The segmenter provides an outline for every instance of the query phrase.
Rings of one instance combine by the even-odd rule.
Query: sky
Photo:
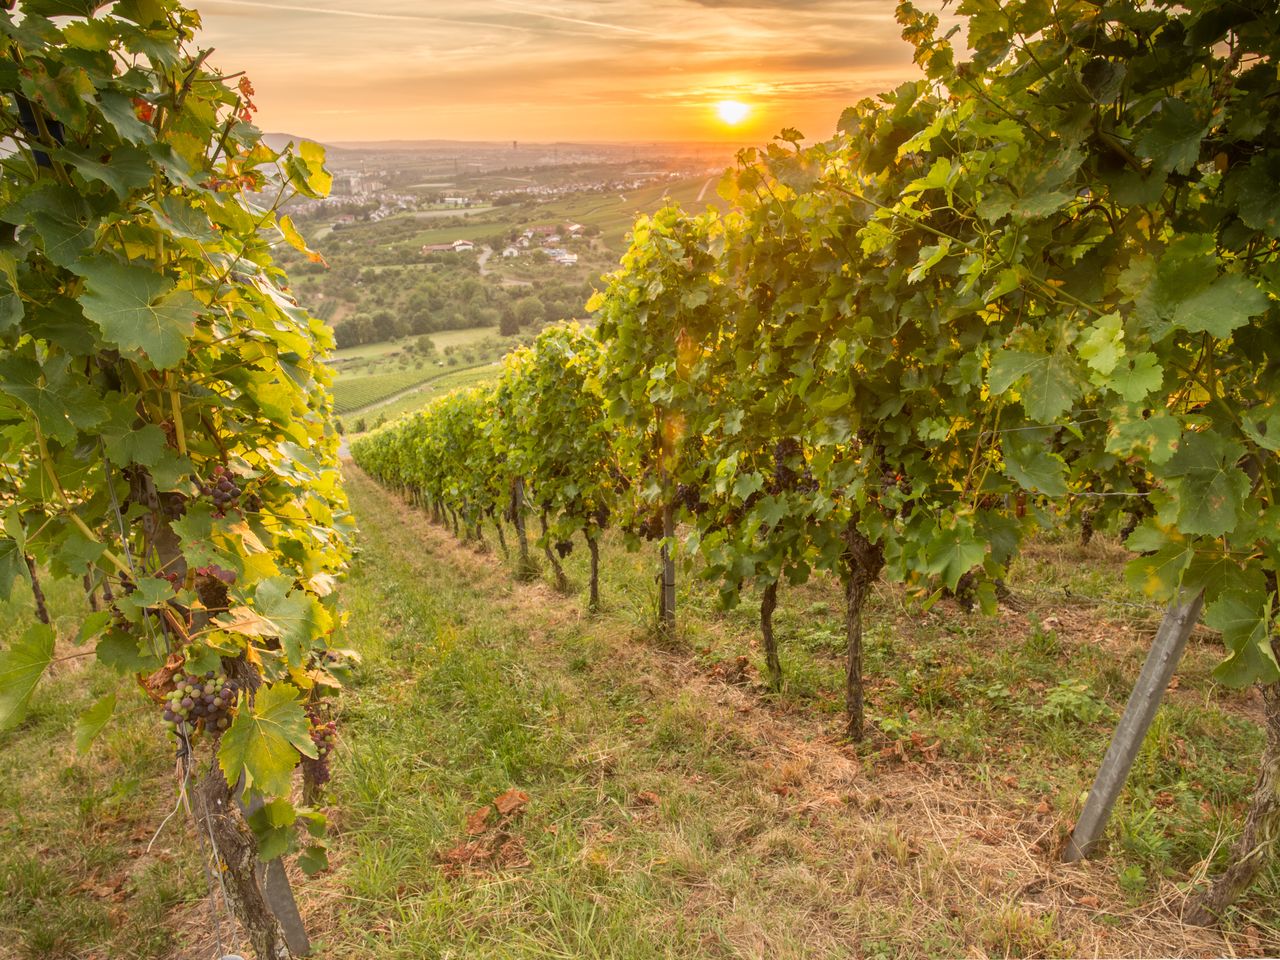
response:
[[[918,75],[893,19],[894,0],[193,0],[205,25],[198,43],[216,50],[212,62],[227,73],[245,70],[256,88],[261,128],[331,142],[405,139],[632,141],[676,140],[758,142],[789,126],[816,140],[832,134],[843,107]],[[732,126],[718,117],[716,103],[734,99],[750,107],[746,119]]]

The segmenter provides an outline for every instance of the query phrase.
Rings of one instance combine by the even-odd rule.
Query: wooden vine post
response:
[[[676,581],[675,562],[672,547],[675,536],[675,510],[669,495],[664,500],[662,507],[662,529],[663,539],[660,551],[660,571],[659,575],[660,589],[658,619],[659,632],[666,640],[673,640],[676,634]]]
[[[1204,596],[1201,590],[1189,596],[1184,590],[1169,604],[1148,654],[1096,776],[1084,808],[1063,854],[1064,861],[1073,862],[1091,856],[1102,839],[1109,819],[1186,646],[1203,608]]]

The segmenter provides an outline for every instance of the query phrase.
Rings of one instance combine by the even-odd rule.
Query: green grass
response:
[[[448,384],[446,391],[458,385],[480,382],[476,377],[461,376],[479,364],[464,362],[465,370],[455,369],[457,357],[451,365],[444,356],[445,350],[464,350],[488,340],[497,340],[497,328],[491,325],[473,328],[441,332],[430,336],[436,347],[435,355],[425,357],[407,352],[409,340],[385,342],[338,351],[334,361],[337,373],[332,392],[337,413],[345,416],[364,411],[414,387],[438,381]],[[415,401],[408,401],[407,409],[414,409],[432,395],[438,394],[441,389],[434,387]],[[506,345],[494,343],[493,351],[506,350]],[[382,413],[388,419],[392,414]]]
[[[541,203],[528,221],[532,225],[559,223],[571,221],[599,227],[603,242],[614,251],[620,252],[626,235],[640,214],[652,213],[669,201],[679,202],[688,210],[695,212],[708,205],[723,205],[714,188],[719,177],[698,176],[669,183],[654,184],[620,194],[578,194]],[[696,199],[709,178],[711,182],[700,205]]]
[[[25,721],[0,737],[0,956],[37,960],[61,960],[72,957],[169,958],[188,945],[178,918],[193,909],[206,890],[188,820],[175,816],[148,852],[147,845],[175,803],[174,761],[158,723],[158,711],[139,696],[136,686],[86,659],[70,659],[56,664],[37,689]],[[114,690],[120,699],[112,723],[83,757],[71,745],[76,716],[98,698]],[[45,583],[60,636],[71,635],[88,609],[77,582]],[[21,597],[0,605],[0,638],[6,646],[34,620],[26,584],[19,580],[14,589]],[[64,642],[58,649],[60,656],[75,652]]]
[[[489,337],[498,337],[498,326],[481,326],[466,329],[443,331],[429,335],[438,352],[442,352],[448,347],[462,348],[481,341]]]
[[[499,556],[476,557],[356,474],[349,479],[365,538],[363,558],[351,584],[353,642],[369,656],[368,675],[349,700],[351,738],[377,738],[376,758],[356,746],[338,777],[338,807],[354,810],[334,882],[358,901],[325,942],[335,956],[409,956],[437,947],[471,957],[854,956],[952,956],[982,950],[993,955],[1198,955],[1230,952],[1226,940],[1166,923],[1155,901],[1172,896],[1238,826],[1262,741],[1240,695],[1214,687],[1209,673],[1221,650],[1197,642],[1180,671],[1180,691],[1163,707],[1114,819],[1105,856],[1081,867],[1052,867],[1141,662],[1141,646],[1160,613],[1099,584],[1114,584],[1123,552],[1112,546],[1037,545],[1017,573],[1037,585],[1025,611],[992,618],[941,607],[923,615],[887,586],[872,601],[867,657],[872,736],[853,753],[839,745],[842,675],[839,586],[823,581],[785,592],[777,620],[787,678],[782,694],[769,697],[755,680],[762,665],[750,597],[739,610],[720,611],[713,586],[683,577],[679,601],[683,636],[674,651],[650,645],[652,558],[605,544],[602,616],[584,619],[582,594],[559,599],[543,585],[517,586]],[[509,786],[534,798],[516,829],[529,864],[446,876],[437,858],[463,839],[466,814]],[[1280,877],[1274,866],[1226,924],[1234,950],[1280,942],[1276,906]],[[740,654],[753,665],[745,690],[713,680]],[[585,589],[585,549],[566,561],[576,591]],[[1024,891],[1047,871],[1059,878],[1029,901]],[[394,912],[395,944],[372,930]],[[1099,600],[1064,608],[1063,589]]]
[[[381,342],[334,350],[333,361],[343,366],[354,365],[375,361],[400,352],[415,338],[411,337],[398,340]],[[442,331],[426,335],[431,339],[438,352],[442,352],[447,347],[461,348],[480,342],[487,338],[498,336],[498,326],[489,325],[455,330]]]
[[[606,244],[618,251],[638,215],[653,212],[669,200],[678,201],[691,211],[722,203],[715,191],[716,176],[698,176],[667,183],[658,183],[617,194],[578,193],[537,203],[532,210],[517,206],[494,208],[494,216],[464,225],[426,229],[415,235],[414,242],[423,244],[450,242],[457,239],[472,239],[533,225],[560,224],[571,221],[598,227]],[[709,179],[712,181],[699,205],[696,199]]]
[[[1280,948],[1280,877],[1274,863],[1218,933],[1180,927],[1173,912],[1202,864],[1216,868],[1239,823],[1262,741],[1252,697],[1215,686],[1210,673],[1222,650],[1210,634],[1195,637],[1116,811],[1103,857],[1069,867],[1056,860],[1160,613],[1127,592],[1118,576],[1125,552],[1100,538],[1090,548],[1041,540],[1009,577],[1021,607],[989,618],[943,602],[926,613],[891,586],[878,586],[868,613],[867,665],[871,738],[856,748],[840,740],[841,632],[839,586],[823,579],[783,592],[776,620],[787,681],[778,696],[762,689],[753,595],[728,612],[718,606],[714,584],[680,575],[678,642],[659,645],[652,637],[653,550],[628,553],[611,537],[604,546],[601,614],[584,615],[585,551],[580,544],[565,562],[574,590],[560,597],[545,582],[515,583],[487,524],[488,552],[462,545],[353,469],[347,479],[361,534],[360,553],[342,597],[351,619],[338,640],[365,658],[340,701],[340,737],[332,784],[332,872],[296,886],[320,958],[630,958],[1274,955]],[[148,855],[145,847],[174,802],[173,764],[153,709],[135,689],[86,659],[65,660],[37,691],[28,718],[0,741],[0,956],[27,959],[196,956],[188,932],[206,933],[204,886],[188,821],[175,816]],[[528,793],[528,807],[507,825],[493,856],[455,869],[448,860],[469,837],[466,818],[508,788]],[[69,746],[76,714],[109,689],[120,693],[118,721],[83,758]],[[86,609],[75,583],[47,585],[63,637]],[[31,618],[26,595],[0,607],[0,640],[9,643]],[[720,679],[739,655],[750,663],[743,685]]]

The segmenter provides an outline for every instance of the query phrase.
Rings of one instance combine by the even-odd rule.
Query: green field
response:
[[[427,226],[413,235],[410,242],[414,244],[448,243],[460,239],[476,239],[538,225],[548,225],[573,221],[600,228],[603,241],[614,249],[619,246],[639,215],[656,211],[667,199],[679,202],[692,211],[720,203],[715,187],[718,176],[700,175],[667,183],[657,183],[619,194],[579,193],[530,206],[522,204],[492,208],[468,223],[434,227]],[[382,222],[396,224],[414,217],[406,214]],[[701,205],[696,201],[706,185]]]
[[[720,202],[715,190],[716,177],[699,176],[667,183],[655,184],[621,194],[578,194],[540,205],[528,223],[536,225],[573,221],[600,228],[602,241],[612,248],[619,248],[639,215],[656,211],[667,201],[676,201],[692,212]],[[706,189],[701,205],[696,200],[709,178],[712,182]]]
[[[368,407],[440,375],[440,369],[432,363],[424,363],[422,367],[364,376],[339,377],[332,389],[336,413],[346,414]]]
[[[499,363],[493,362],[459,369],[455,368],[424,381],[421,387],[399,398],[365,412],[366,426],[371,428],[378,422],[389,422],[420,409],[433,399],[455,389],[470,387],[494,379],[502,367]],[[354,432],[354,420],[347,425],[349,432]]]
[[[345,368],[381,360],[398,353],[404,349],[413,338],[399,339],[335,350],[332,359],[333,365]],[[477,343],[488,337],[495,337],[499,335],[497,326],[480,326],[469,328],[437,332],[428,335],[438,351],[442,352],[449,347],[461,348]]]

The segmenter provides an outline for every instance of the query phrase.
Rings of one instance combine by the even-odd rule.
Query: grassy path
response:
[[[360,556],[343,596],[352,617],[345,641],[365,658],[340,703],[341,736],[330,797],[333,871],[295,885],[320,958],[864,958],[1090,956],[1259,956],[1280,954],[1280,867],[1273,866],[1220,932],[1183,927],[1177,917],[1186,892],[1237,828],[1258,753],[1255,695],[1216,688],[1210,674],[1221,653],[1211,636],[1193,642],[1117,810],[1107,856],[1085,865],[1062,866],[1056,856],[1140,662],[1149,624],[1150,611],[1062,603],[1067,585],[1077,597],[1118,584],[1116,547],[1041,543],[1018,572],[1020,608],[988,619],[943,606],[923,614],[887,585],[877,594],[868,650],[874,724],[869,742],[856,750],[840,742],[838,598],[828,582],[788,592],[779,615],[787,685],[769,702],[754,683],[760,657],[751,609],[716,611],[713,584],[681,588],[682,646],[663,650],[647,637],[650,562],[608,544],[603,556],[605,614],[588,619],[580,597],[560,597],[542,582],[515,584],[500,556],[463,546],[353,469],[347,479],[362,531]],[[135,685],[85,658],[68,656],[39,687],[26,721],[0,737],[0,958],[28,960],[208,960],[220,929],[225,949],[237,946],[228,921],[216,928],[191,823],[176,810],[173,754]],[[105,692],[118,693],[117,719],[84,756],[70,742],[76,715]],[[72,638],[87,606],[76,582],[46,584],[61,637]],[[0,604],[0,644],[10,644],[32,618],[29,592]],[[497,797],[520,809],[476,816]],[[580,585],[585,560],[577,550],[566,564]]]
[[[1105,865],[1063,866],[1052,856],[1065,824],[946,763],[880,764],[842,745],[810,714],[769,707],[744,688],[713,679],[690,656],[649,646],[624,617],[585,618],[575,600],[558,597],[542,584],[515,584],[498,558],[463,547],[352,469],[348,482],[363,533],[362,557],[346,590],[352,617],[350,643],[366,656],[362,676],[344,699],[344,740],[334,778],[334,873],[305,885],[305,908],[325,957],[873,957],[1087,955],[1223,955],[1234,949],[1215,934],[1184,928],[1156,902],[1132,910]],[[527,805],[509,820],[468,831],[468,816],[512,788],[528,795]]]

